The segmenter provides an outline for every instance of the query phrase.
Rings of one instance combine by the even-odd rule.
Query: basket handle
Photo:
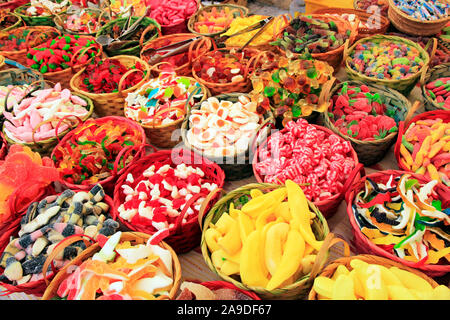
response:
[[[187,212],[187,211],[193,203],[199,199],[203,194],[201,193],[197,193],[187,201],[184,205],[183,209],[176,219],[174,227],[175,233],[181,233],[182,221],[184,218]]]
[[[421,86],[423,86],[427,83],[425,83],[427,75],[427,73],[429,69],[429,65],[425,65],[422,70],[419,82]]]
[[[256,159],[256,152],[259,146],[258,143],[259,140],[263,130],[266,126],[270,125],[272,128],[273,129],[275,127],[273,123],[271,123],[271,119],[272,120],[269,116],[268,118],[264,120],[262,124],[257,128],[257,133],[252,143],[252,152],[254,155],[254,159]]]
[[[201,231],[203,228],[203,219],[206,213],[206,209],[207,207],[215,196],[218,194],[223,192],[223,189],[221,188],[216,188],[209,193],[203,202],[200,208],[198,215],[198,221]]]
[[[30,49],[29,43],[30,37],[33,34],[37,32],[39,32],[46,35],[46,31],[44,31],[40,29],[36,28],[32,28],[25,38],[25,44],[27,51]],[[45,28],[46,29],[49,31],[49,34],[52,30]],[[61,32],[57,31],[59,35],[61,34],[59,33]],[[56,28],[55,30],[57,30]]]
[[[55,128],[55,135],[59,143],[61,141],[59,137],[58,130],[60,126],[61,122],[63,122],[67,121],[67,118],[70,117],[76,117],[79,122],[79,124],[83,122],[82,121],[78,116],[74,115],[66,115],[60,119],[56,127]],[[33,128],[32,133],[32,139],[34,144],[38,147],[39,145],[37,141],[35,139],[35,134],[36,132],[42,125],[55,121],[55,119],[47,119],[49,120],[42,121],[35,127]],[[70,128],[71,122],[67,122],[65,123],[69,125],[69,130]]]
[[[257,64],[263,59],[261,58],[266,57],[266,52],[262,51],[263,52],[260,52],[256,55],[250,58],[250,59],[246,65],[245,69],[244,70],[244,78],[245,80],[250,72],[251,67],[254,67],[256,70]]]
[[[166,64],[173,68],[173,65],[170,63],[166,61],[163,61],[159,62],[151,66],[150,65],[149,72],[151,73],[153,71],[159,72],[155,70],[159,70],[158,67],[163,64]]]
[[[429,55],[430,60],[429,63],[429,65],[434,58],[436,53],[438,42],[437,38],[434,38],[434,37],[430,39],[429,40],[426,45],[424,49],[424,50],[428,52],[428,50],[432,42],[432,47],[431,51]]]
[[[199,40],[193,42],[189,47],[188,52],[188,59],[189,63],[191,63],[198,57],[204,54],[205,53],[212,47],[216,48],[216,46],[215,42],[210,39],[211,38],[204,37]],[[205,47],[204,53],[203,54],[200,52],[203,46]]]
[[[39,87],[32,87],[41,82],[45,83],[49,83],[53,85],[53,86],[57,85],[55,83],[49,80],[44,79],[40,79],[32,82],[26,86],[25,93],[23,96],[23,97],[16,103],[20,105],[21,102],[30,94],[39,89]],[[11,110],[7,108],[7,103],[10,93],[15,86],[8,90],[8,91],[5,97],[5,101],[4,104],[5,110],[9,111]],[[27,90],[31,88],[33,88],[29,91]]]
[[[96,242],[93,238],[83,234],[84,235],[75,235],[69,236],[57,244],[53,250],[48,256],[43,265],[42,271],[46,285],[47,286],[49,285],[49,281],[46,272],[46,271],[50,265],[54,274],[57,272],[54,266],[53,261],[56,256],[63,250],[70,245],[81,240],[85,243],[86,247],[90,246]],[[88,238],[90,241],[86,240],[84,237]]]
[[[142,48],[144,44],[145,37],[147,33],[155,28],[156,28],[158,35],[158,37],[162,37],[162,35],[161,31],[156,25],[152,24],[150,24],[150,25],[146,27],[141,35],[140,39],[139,40],[139,46]]]
[[[136,149],[138,153],[143,151],[144,149],[145,151],[145,145],[138,146],[134,145],[136,146],[128,146],[122,149],[118,154],[114,162],[113,173],[113,175],[117,175],[120,170],[118,170],[119,163],[122,156],[123,154],[124,163],[125,165],[125,160],[129,155],[132,151]]]
[[[318,106],[322,105],[324,103],[330,99],[330,93],[333,86],[336,80],[336,78],[332,76],[322,87],[322,89],[319,96],[318,102]]]
[[[344,256],[346,257],[350,256],[350,249],[348,243],[344,239],[338,238],[331,232],[327,234],[314,262],[309,278],[312,282],[319,273],[323,267],[321,262],[324,260],[330,248],[339,243],[342,243],[344,247]]]
[[[74,67],[74,58],[77,56],[82,52],[82,54],[87,54],[87,51],[90,49],[95,49],[96,47],[91,45],[91,46],[83,48],[80,49],[73,54],[70,61],[71,65],[71,68],[73,72],[75,72]],[[78,61],[80,57],[78,57],[77,59]]]
[[[414,114],[418,109],[421,105],[420,101],[418,100],[416,100],[408,111],[406,116],[404,122],[407,123],[411,120],[414,115]]]
[[[350,189],[350,187],[354,182],[356,178],[357,173],[360,173],[361,176],[365,176],[365,171],[364,166],[362,163],[358,163],[352,171],[346,181],[343,187],[343,191],[345,192]]]
[[[131,74],[136,72],[140,72],[144,75],[145,75],[144,71],[136,68],[137,69],[131,69],[127,71],[127,72],[123,74],[119,81],[118,88],[118,92],[121,97],[123,95],[122,90],[123,83],[127,77]]]
[[[349,39],[347,39],[344,44],[343,56],[342,61],[344,65],[346,65],[346,61],[349,55],[350,48],[348,47],[350,46]]]

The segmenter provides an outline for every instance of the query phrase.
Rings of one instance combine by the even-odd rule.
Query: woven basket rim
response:
[[[365,141],[353,138],[347,135],[343,135],[335,126],[331,120],[329,116],[328,111],[323,113],[325,120],[329,122],[331,130],[336,134],[349,141],[358,145],[372,145],[376,146],[384,144],[391,141],[393,139],[398,135],[398,130],[397,132],[393,132],[388,135],[382,139],[376,140]],[[389,87],[383,87],[383,89],[390,91],[401,99],[405,105],[407,110],[411,109],[411,104],[409,100],[404,97],[401,93],[394,89]],[[351,83],[360,85],[364,84],[370,88],[378,90],[379,89],[375,87],[379,85],[368,83],[364,83],[360,81],[356,80],[348,80],[344,82],[346,83]],[[343,82],[334,86],[330,92],[330,99],[333,95],[333,94],[345,83]]]
[[[61,32],[54,27],[50,26],[43,26],[45,25],[40,26],[36,25],[37,26],[31,26],[26,25],[15,28],[14,31],[21,29],[48,29],[48,28],[52,29],[59,35],[61,35]],[[19,55],[26,54],[28,50],[28,48],[24,48],[26,49],[17,50],[7,51],[0,50],[0,54],[5,55]],[[12,29],[5,31],[9,33],[13,31],[13,29]],[[34,47],[38,47],[41,45],[46,42],[44,42]],[[6,35],[2,36],[0,37],[6,37]],[[49,31],[54,31],[52,30],[51,30]]]
[[[365,80],[372,81],[377,80],[375,81],[387,84],[394,83],[404,83],[419,77],[425,67],[429,65],[430,59],[429,54],[419,45],[408,39],[397,36],[387,35],[382,35],[376,34],[371,36],[365,37],[356,41],[348,50],[349,55],[353,51],[358,44],[375,39],[375,40],[379,39],[383,40],[384,39],[389,40],[389,39],[407,44],[417,49],[425,59],[424,64],[416,73],[402,79],[379,79],[372,77],[366,75],[353,69],[349,65],[349,61],[352,60],[348,54],[344,62],[345,62],[346,71],[351,73]]]
[[[12,11],[11,11],[6,14],[14,17],[18,20],[15,22],[10,26],[2,29],[1,31],[5,32],[10,30],[19,28],[20,24],[22,24],[24,22],[22,18]],[[1,6],[0,8],[1,10]]]
[[[221,31],[213,33],[201,33],[194,30],[193,25],[197,20],[198,16],[204,11],[212,9],[214,7],[219,8],[229,7],[243,10],[244,16],[248,16],[249,12],[248,8],[240,5],[228,3],[223,3],[221,4],[212,4],[199,8],[196,13],[193,14],[188,20],[187,26],[189,31],[193,34],[205,36],[209,37],[213,37],[224,33],[229,29],[229,26],[225,28]]]
[[[330,276],[324,274],[331,272],[335,272],[338,266],[342,265],[348,268],[353,269],[350,265],[350,261],[357,259],[374,264],[380,265],[388,268],[391,267],[396,267],[414,274],[420,276],[434,287],[437,287],[439,284],[435,280],[428,276],[424,273],[417,269],[412,268],[402,264],[396,261],[382,257],[370,254],[359,254],[354,256],[346,257],[342,257],[335,260],[324,268],[318,276],[324,276],[330,279]],[[317,293],[313,286],[308,296],[308,300],[317,300]],[[375,262],[370,261],[375,259]]]
[[[182,125],[182,135],[181,133],[183,143],[188,149],[194,152],[198,153],[203,154],[203,150],[198,150],[189,143],[185,131],[187,130],[189,123],[189,117],[191,113],[190,111],[195,108],[200,108],[200,103],[198,103],[192,107],[186,115]],[[265,120],[268,123],[275,123],[275,117],[270,107],[263,115],[262,123],[258,127],[256,130],[255,140],[257,138],[257,134],[262,128],[262,124]],[[248,93],[233,92],[231,93],[227,93],[211,96],[221,100],[230,99],[236,99],[242,95],[248,96]],[[214,162],[217,161],[221,161],[225,159],[231,158],[231,156],[227,157],[223,156],[224,157],[219,157],[207,156],[207,158]],[[244,155],[249,151],[249,148],[242,152],[237,153],[232,156],[234,158]]]
[[[145,67],[146,75],[142,80],[132,87],[126,89],[122,91],[121,90],[122,94],[126,94],[137,89],[139,87],[149,78],[150,68],[147,62],[139,57],[126,55],[120,55],[116,56],[108,57],[101,59],[103,61],[107,59],[115,59],[123,61],[130,60],[128,61],[134,60],[135,62],[139,62]],[[83,68],[73,75],[70,81],[71,87],[76,90],[89,97],[92,99],[99,98],[112,98],[120,94],[119,92],[103,93],[94,93],[88,92],[82,89],[77,85],[77,81],[81,76],[86,69],[86,65]]]
[[[50,144],[58,140],[62,137],[64,136],[70,131],[76,127],[71,127],[61,132],[58,136],[54,136],[54,137],[34,142],[24,142],[16,141],[10,138],[5,131],[5,127],[3,123],[2,130],[3,134],[6,141],[11,144],[19,144],[30,147],[35,147],[41,145],[45,145]],[[79,97],[87,102],[87,106],[86,107],[88,111],[88,113],[85,117],[81,118],[84,121],[90,118],[94,110],[94,106],[93,101],[89,98],[78,93],[73,92],[72,94],[75,95]]]
[[[269,189],[273,190],[283,187],[282,185],[262,183],[251,183],[239,187],[229,192],[216,202],[214,206],[207,213],[204,218],[201,241],[201,249],[203,257],[210,270],[216,274],[222,279],[240,287],[245,290],[252,291],[258,294],[269,294],[275,296],[281,296],[290,290],[295,289],[307,283],[311,280],[310,277],[311,273],[304,275],[291,285],[270,291],[260,287],[251,287],[244,284],[240,281],[225,275],[214,267],[211,260],[211,254],[205,240],[205,232],[209,229],[208,221],[212,219],[212,215],[221,215],[228,210],[228,206],[225,205],[231,200],[230,194],[242,195],[244,191],[248,191],[255,188],[264,190]],[[326,219],[317,207],[313,203],[308,200],[309,209],[316,214],[314,220],[323,226],[323,239],[330,233],[330,230]],[[221,213],[219,206],[224,206],[223,210]]]
[[[440,19],[428,21],[423,21],[412,17],[408,15],[400,9],[394,4],[393,0],[388,0],[389,2],[389,9],[391,9],[398,15],[399,15],[405,19],[418,23],[427,25],[440,24],[450,20],[450,16],[445,17]]]
[[[375,172],[367,175],[356,182],[351,186],[348,192],[348,197],[346,200],[347,204],[346,209],[348,218],[349,218],[353,235],[359,241],[363,241],[365,246],[367,246],[370,251],[376,252],[375,256],[381,256],[414,269],[420,270],[424,272],[433,271],[441,271],[450,272],[450,265],[428,264],[414,268],[414,262],[408,261],[394,255],[375,244],[362,233],[357,224],[352,207],[357,191],[364,187],[364,183],[367,178],[370,178],[377,181],[372,178],[388,174],[395,174],[399,175],[403,174],[407,174],[421,181],[431,181],[422,175],[400,169],[401,170],[387,170]],[[445,190],[445,186],[441,183],[436,186],[438,186]]]
[[[169,295],[170,299],[174,298],[178,290],[180,285],[182,272],[180,262],[177,254],[171,246],[165,242],[161,241],[157,245],[167,250],[171,253],[172,258],[173,274],[172,276],[173,280],[173,285],[170,290]],[[71,266],[75,265],[76,262],[73,260],[61,269],[60,269],[51,282],[44,293],[42,300],[49,300],[55,296],[50,296],[51,292],[49,292],[53,281],[60,281],[59,277],[62,277],[63,272],[67,274],[66,270]],[[81,265],[81,263],[91,258],[97,252],[101,249],[101,248],[98,242],[95,242],[80,253],[80,255],[88,253],[85,259],[79,261]],[[121,240],[124,235],[128,238],[129,237],[133,237],[138,240],[139,238],[148,240],[150,237],[150,235],[144,233],[131,231],[127,231],[121,233]],[[126,241],[131,241],[129,240],[123,240]]]
[[[59,13],[54,15],[53,21],[56,27],[61,29],[64,33],[66,33],[74,35],[82,35],[91,36],[95,37],[96,34],[99,29],[96,31],[90,33],[86,33],[72,30],[68,29],[62,25],[60,23],[60,19],[59,21],[58,17],[64,22],[67,20],[63,20],[70,14],[66,11],[65,12]],[[107,12],[98,8],[91,7],[89,8],[83,8],[84,11],[95,12],[99,15],[103,12]]]

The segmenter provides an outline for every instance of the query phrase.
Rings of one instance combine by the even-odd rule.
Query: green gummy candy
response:
[[[62,59],[63,57],[64,61],[69,62],[70,60],[70,58],[66,55],[62,55]]]
[[[42,65],[40,69],[41,74],[42,73],[46,73],[48,70],[48,69],[47,65]]]
[[[409,64],[409,59],[405,57],[400,57],[402,58],[397,58],[393,60],[392,61],[392,65],[400,64],[407,65]]]

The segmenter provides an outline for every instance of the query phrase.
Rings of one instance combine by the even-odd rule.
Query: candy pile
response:
[[[27,65],[31,68],[39,71],[40,73],[55,72],[67,69],[73,66],[85,64],[88,60],[95,56],[99,53],[100,47],[92,37],[81,37],[77,35],[65,35],[63,36],[59,36],[29,50],[27,54]],[[73,59],[73,55],[77,55],[75,60]],[[83,52],[78,53],[79,50],[83,50]]]
[[[422,183],[407,174],[403,174],[399,176],[390,175],[388,181],[384,183],[375,181],[366,177],[364,189],[357,194],[352,204],[352,209],[361,232],[372,242],[387,251],[407,261],[423,264],[438,264],[442,258],[447,264],[450,260],[449,234],[448,229],[450,208],[443,208],[441,200],[436,198],[435,187],[439,181],[433,180],[427,183]]]
[[[194,29],[196,32],[204,34],[221,32],[230,26],[235,17],[235,11],[236,13],[240,10],[227,6],[222,9],[216,7],[212,7],[211,11],[204,10],[199,14],[197,19],[194,25]]]
[[[218,50],[213,53],[201,56],[192,63],[193,69],[196,75],[205,81],[216,83],[225,83],[238,82],[244,80],[246,64],[249,57],[245,57],[245,52],[250,52],[246,50],[241,54],[236,54],[229,52],[225,52]]]
[[[391,40],[381,40],[375,41],[369,40],[357,44],[350,54],[351,59],[349,65],[352,69],[369,77],[373,77],[379,79],[393,79],[397,80],[407,78],[415,74],[421,70],[424,65],[424,62],[418,49],[402,42]]]
[[[433,101],[441,107],[446,109],[450,109],[450,77],[443,78],[439,78],[433,81],[426,84],[425,87],[425,94],[430,97]]]
[[[435,119],[428,119],[420,120],[410,125],[402,137],[402,142],[400,146],[400,162],[406,169],[424,175],[426,178],[442,182],[450,187],[450,144],[449,137],[450,123],[444,121],[440,118]]]
[[[122,234],[120,230],[103,243],[102,249],[91,258],[83,261],[80,265],[75,267],[75,271],[62,281],[57,290],[57,295],[68,300],[151,300],[160,299],[164,296],[168,296],[169,292],[174,284],[174,270],[172,253],[159,245],[151,244],[149,240],[146,244],[133,244],[129,241],[125,241],[121,239]]]
[[[68,189],[59,195],[49,196],[40,201],[34,202],[29,206],[27,212],[21,219],[18,237],[11,240],[2,255],[0,262],[0,266],[5,269],[1,280],[14,284],[22,284],[43,279],[43,267],[45,261],[59,243],[69,236],[85,234],[95,239],[98,235],[111,236],[119,226],[118,222],[105,218],[109,210],[109,205],[103,201],[105,194],[101,186],[97,185],[88,192],[78,192]],[[60,268],[87,248],[82,240],[62,249],[54,259],[55,267]],[[47,272],[51,273],[50,266]]]
[[[118,170],[122,169],[132,161],[133,156],[121,157],[121,160],[116,159],[121,151],[125,148],[136,147],[142,143],[142,137],[141,132],[123,122],[116,122],[111,119],[104,120],[98,119],[89,119],[76,129],[70,132],[70,138],[59,144],[55,148],[52,155],[53,160],[64,181],[73,184],[89,185],[94,184],[111,176],[115,169],[115,164],[118,160]]]
[[[193,79],[186,77],[181,77],[172,72],[161,72],[159,76],[143,84],[138,91],[128,93],[124,112],[126,117],[139,123],[145,125],[153,125],[157,126],[169,124],[183,118],[185,114],[185,110],[188,99],[192,92],[201,86]],[[195,102],[192,97],[188,104],[191,108]]]
[[[24,14],[31,16],[48,16],[57,14],[65,11],[70,4],[69,0],[56,1],[46,0],[30,0],[30,6],[25,10]]]
[[[351,172],[355,167],[355,161],[352,156],[352,148],[350,142],[342,139],[334,134],[329,134],[317,127],[308,123],[305,119],[299,119],[295,122],[290,120],[283,130],[273,133],[267,140],[267,144],[260,148],[257,154],[257,161],[254,165],[255,172],[262,176],[265,183],[284,183],[288,178],[300,184],[310,184],[302,187],[308,200],[315,202],[328,199],[333,196],[342,192],[345,183]]]
[[[226,100],[219,101],[216,97],[210,97],[206,101],[202,102],[200,108],[192,110],[189,119],[189,129],[186,135],[187,141],[191,145],[198,151],[206,156],[216,157],[231,156],[242,153],[248,150],[259,126],[263,118],[256,112],[257,104],[244,95],[240,95],[237,102],[233,102]]]
[[[34,198],[39,196],[42,190],[53,182],[59,180],[59,175],[53,165],[52,161],[47,157],[42,157],[37,153],[32,152],[30,148],[17,144],[12,144],[10,148],[5,160],[0,162],[0,223],[3,225],[7,221],[14,218],[21,212],[27,208],[29,204]]]
[[[385,105],[385,96],[378,93],[371,93],[370,88],[365,85],[359,86],[349,85],[346,81],[331,99],[332,104],[329,109],[329,115],[333,123],[342,134],[349,136],[358,140],[367,141],[379,140],[384,138],[393,132],[398,132],[397,124],[394,119],[397,107],[394,105]]]
[[[55,38],[58,34],[56,29],[49,28],[48,30],[36,32],[35,29],[28,27],[21,27],[16,29],[8,31],[0,36],[0,51],[18,51],[22,50],[39,45],[43,43],[49,39]],[[32,32],[30,36],[30,32]]]
[[[287,21],[281,16],[276,16],[270,23],[249,45],[249,47],[255,47],[267,44],[274,39],[274,35],[278,34],[287,24]],[[251,15],[247,17],[238,17],[234,18],[227,31],[220,36],[229,36],[239,32],[244,29],[251,26],[268,17],[260,15]],[[251,39],[260,29],[257,29],[252,31],[248,32],[229,38],[225,41],[226,46],[231,47],[241,47]]]
[[[128,75],[123,81],[121,90],[125,90],[138,84],[143,78],[145,74],[144,67],[138,60],[132,68],[127,68],[120,60],[113,58],[107,58],[99,61],[95,59],[87,65],[81,76],[82,80],[79,85],[81,89],[90,93],[100,94],[118,92],[120,80],[126,72],[132,69],[137,69],[143,72],[134,72]]]
[[[236,207],[231,202],[228,213],[224,212],[215,223],[210,224],[204,235],[207,247],[211,253],[211,260],[215,268],[226,276],[238,275],[244,285],[251,287],[258,287],[272,290],[289,286],[310,272],[323,241],[318,241],[311,227],[312,220],[316,217],[315,213],[311,212],[305,196],[301,188],[291,180],[285,180],[287,185],[266,193],[258,189],[252,189],[250,193],[251,199],[246,196],[242,196],[248,200],[242,207]]]
[[[331,20],[327,22],[319,18],[313,18],[310,16],[299,16],[291,21],[288,27],[285,28],[282,36],[271,44],[280,47],[285,50],[295,53],[299,53],[308,52],[312,54],[317,53],[322,53],[334,50],[342,46],[350,35],[351,30],[348,30],[344,33],[340,33],[337,25],[335,21]]]
[[[217,188],[217,185],[205,174],[201,168],[183,164],[176,165],[168,163],[165,164],[157,161],[145,169],[140,176],[129,173],[125,182],[121,187],[121,192],[125,196],[125,200],[117,209],[121,218],[129,222],[134,226],[138,227],[142,227],[149,231],[154,232],[161,230],[174,228],[181,215],[183,224],[198,215],[201,205],[209,193]]]
[[[28,91],[26,86],[18,86],[8,85],[6,86],[0,86],[0,114],[2,114],[5,109],[5,105],[7,110],[9,110],[16,104],[20,102],[22,98],[26,95]],[[8,95],[7,102],[6,100],[6,96]]]
[[[196,0],[163,0],[165,1],[160,1],[159,5],[152,8],[149,16],[154,19],[162,26],[169,26],[176,25],[182,23],[190,18],[197,10],[198,4]]]
[[[355,258],[350,261],[350,270],[344,265],[339,265],[335,272],[331,277],[320,276],[314,279],[313,289],[318,295],[318,300],[326,299],[341,300],[437,300],[450,300],[450,289],[443,284],[433,288],[430,283],[423,278],[413,273],[397,267],[388,267],[381,265],[368,263],[360,259]]]
[[[442,19],[448,17],[450,12],[450,6],[447,1],[431,0],[394,0],[394,5],[409,16],[416,19],[423,21],[432,21]]]
[[[327,15],[339,17],[347,21],[353,26],[357,23],[357,28],[367,28],[371,29],[372,27],[372,25],[368,23],[358,19],[357,20],[358,16],[352,13],[343,13],[339,14],[335,13],[328,13],[324,14]]]
[[[198,283],[188,281],[184,281],[180,287],[181,292],[175,300],[253,300],[252,298],[238,290],[230,288],[214,288],[210,289],[205,285]]]
[[[107,15],[103,15],[99,21],[100,14],[94,11],[84,10],[86,9],[82,9],[78,12],[73,14],[67,15],[64,22],[63,27],[68,30],[73,32],[84,33],[95,33],[104,25],[109,21]]]
[[[290,60],[281,56],[276,58],[276,66],[270,71],[261,72],[250,77],[252,83],[253,89],[250,94],[252,101],[255,101],[264,108],[267,109],[273,106],[276,108],[275,112],[276,116],[281,116],[288,112],[292,113],[292,117],[308,116],[314,111],[322,112],[326,110],[328,104],[318,105],[319,98],[323,85],[332,77],[333,69],[328,63],[319,60],[311,59],[298,59]]]
[[[15,103],[11,113],[4,111],[3,114],[7,120],[4,124],[4,131],[6,136],[15,142],[22,143],[29,143],[35,141],[40,141],[55,137],[71,127],[74,123],[75,117],[82,119],[86,118],[90,112],[86,108],[88,103],[78,96],[72,94],[69,89],[62,89],[58,82],[53,88],[37,90],[32,93],[31,97],[23,99],[19,104]],[[58,128],[59,120],[66,117],[67,121],[61,122]],[[70,119],[71,115],[75,116]]]

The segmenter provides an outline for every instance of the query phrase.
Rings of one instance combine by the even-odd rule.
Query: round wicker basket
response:
[[[402,264],[389,259],[373,255],[363,254],[354,256],[341,258],[335,260],[325,267],[319,276],[323,276],[329,278],[331,278],[337,268],[341,265],[345,266],[348,270],[352,270],[350,263],[352,260],[357,259],[361,260],[369,264],[381,265],[387,268],[394,267],[410,272],[426,280],[433,288],[439,285],[436,281],[416,269],[410,268]],[[313,287],[308,295],[308,300],[319,300],[316,292]]]
[[[438,34],[447,23],[450,19],[450,16],[436,20],[424,21],[414,18],[404,12],[399,8],[395,5],[393,0],[388,0],[389,2],[388,17],[393,25],[399,30],[404,33],[413,35],[422,36],[429,36]]]
[[[125,99],[128,93],[133,92],[147,81],[150,75],[150,69],[148,64],[143,60],[135,56],[122,55],[116,56],[106,59],[114,59],[118,60],[129,69],[122,77],[118,85],[118,91],[110,93],[100,93],[100,94],[88,92],[82,89],[80,85],[84,79],[82,77],[86,67],[77,72],[70,80],[70,86],[74,92],[88,96],[94,103],[95,109],[95,113],[100,116],[123,116],[124,114],[123,108],[124,108]],[[122,85],[127,76],[134,72],[141,71],[138,69],[131,69],[138,61],[144,68],[142,80],[135,85],[124,90],[122,89],[123,85]]]
[[[55,27],[60,31],[65,34],[80,35],[91,36],[95,36],[99,29],[105,25],[111,19],[109,15],[108,11],[94,8],[87,8],[82,10],[91,13],[93,17],[97,18],[97,24],[98,26],[96,30],[92,30],[92,32],[85,33],[68,29],[65,25],[67,18],[73,13],[66,12],[55,15],[54,20]]]
[[[57,297],[57,291],[62,281],[68,277],[71,273],[68,271],[75,266],[81,265],[84,261],[89,259],[101,249],[99,243],[94,243],[87,248],[68,264],[61,269],[59,271],[53,279],[48,285],[43,295],[41,300],[51,300],[52,298]],[[178,257],[171,247],[164,242],[160,242],[160,246],[170,252],[172,257],[173,275],[173,284],[170,290],[168,296],[161,296],[157,298],[157,300],[166,299],[174,299],[180,285],[181,279],[181,266]],[[150,237],[149,235],[137,232],[123,232],[121,236],[121,242],[128,241],[133,245],[146,244]]]
[[[0,30],[4,32],[6,31],[13,30],[24,25],[24,23],[21,17],[20,17],[16,14],[12,12],[8,12],[10,13],[6,13],[5,16],[2,16],[3,20],[1,21],[1,25],[4,25],[5,22],[4,19],[8,19],[12,20],[12,24],[1,29]]]
[[[420,80],[422,96],[424,102],[424,106],[427,111],[440,110],[448,110],[441,106],[427,94],[426,84],[438,79],[446,77],[450,77],[450,63],[441,64],[436,66],[429,70],[425,74],[423,72]]]
[[[55,14],[46,15],[38,16],[30,16],[25,13],[28,8],[29,6],[30,8],[30,3],[27,3],[14,9],[14,13],[21,17],[24,22],[27,26],[50,26],[54,27],[55,26],[54,21]],[[67,11],[67,8],[72,4],[69,2],[66,8],[61,12],[59,13],[63,13]],[[61,0],[56,0],[57,3],[61,3],[63,1]]]

